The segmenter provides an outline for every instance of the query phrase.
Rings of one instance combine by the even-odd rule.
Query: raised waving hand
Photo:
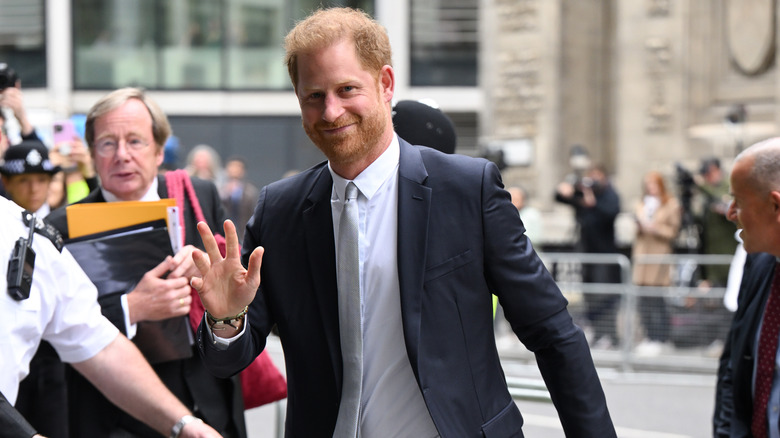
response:
[[[199,221],[197,227],[204,244],[206,252],[195,250],[191,256],[202,277],[192,277],[191,284],[198,292],[205,308],[210,315],[217,319],[235,316],[251,303],[260,284],[260,271],[264,249],[260,247],[255,248],[250,256],[248,265],[245,269],[242,264],[239,244],[235,226],[230,220],[226,220],[224,226],[226,245],[226,255],[222,258],[215,238],[207,224]],[[214,333],[218,336],[222,333]]]

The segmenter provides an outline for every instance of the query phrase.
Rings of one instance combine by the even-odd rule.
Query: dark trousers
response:
[[[596,293],[586,293],[584,297],[586,308],[585,315],[594,330],[595,339],[605,336],[609,336],[615,341],[617,341],[617,333],[616,324],[617,310],[620,300],[620,296],[616,294]],[[583,283],[616,283],[620,282],[620,275],[619,266],[606,264],[583,264],[582,271]]]
[[[670,321],[669,314],[666,303],[663,297],[649,296],[639,298],[639,309],[642,324],[646,331],[647,338],[653,341],[664,342],[669,341]]]
[[[15,407],[36,430],[39,434],[51,438],[68,438],[68,415],[67,388],[65,378],[65,366],[52,346],[44,340],[30,363],[30,374],[20,383],[19,391]]]

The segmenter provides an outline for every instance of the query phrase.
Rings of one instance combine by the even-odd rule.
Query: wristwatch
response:
[[[172,427],[171,431],[170,438],[179,438],[180,435],[184,427],[188,424],[192,422],[198,422],[202,423],[203,421],[201,419],[191,415],[185,415]]]

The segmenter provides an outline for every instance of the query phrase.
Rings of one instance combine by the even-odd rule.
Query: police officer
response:
[[[112,401],[162,434],[178,437],[218,437],[219,433],[192,415],[161,382],[136,347],[102,316],[97,300],[97,291],[66,249],[60,253],[52,242],[58,239],[39,221],[30,221],[31,214],[6,199],[0,199],[0,226],[4,231],[0,235],[0,318],[0,350],[4,351],[0,365],[0,391],[11,404],[15,402],[19,383],[27,373],[30,360],[42,339],[51,343],[63,361],[71,363],[75,369],[86,376]],[[14,288],[15,275],[9,280],[9,273],[19,268],[13,255],[26,244],[18,240],[32,236],[30,248],[35,254],[29,293],[24,294],[24,280],[19,288]],[[0,425],[12,414],[0,404]],[[27,426],[16,436],[28,438],[35,433]],[[36,228],[36,233],[28,233],[31,225]]]
[[[27,140],[6,150],[0,170],[3,183],[10,199],[27,210],[35,213],[39,218],[48,214],[50,210],[47,199],[53,175],[61,170],[60,166],[54,164],[49,158],[48,150],[44,144],[37,140]]]

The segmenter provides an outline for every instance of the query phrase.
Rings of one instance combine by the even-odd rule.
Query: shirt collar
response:
[[[399,162],[400,152],[400,148],[397,136],[394,134],[390,144],[384,152],[352,181],[366,198],[370,200],[392,173],[396,172]],[[329,163],[328,168],[331,174],[333,181],[333,199],[337,199],[341,200],[345,199],[345,195],[346,185],[351,181],[345,179],[334,172]]]
[[[49,204],[48,203],[44,203],[35,213],[36,217],[41,218],[45,217],[51,212],[51,208]]]
[[[158,178],[154,177],[152,183],[147,191],[144,195],[139,201],[157,201],[161,199],[158,193]],[[101,191],[106,202],[116,202],[121,200],[112,193],[101,187]]]

